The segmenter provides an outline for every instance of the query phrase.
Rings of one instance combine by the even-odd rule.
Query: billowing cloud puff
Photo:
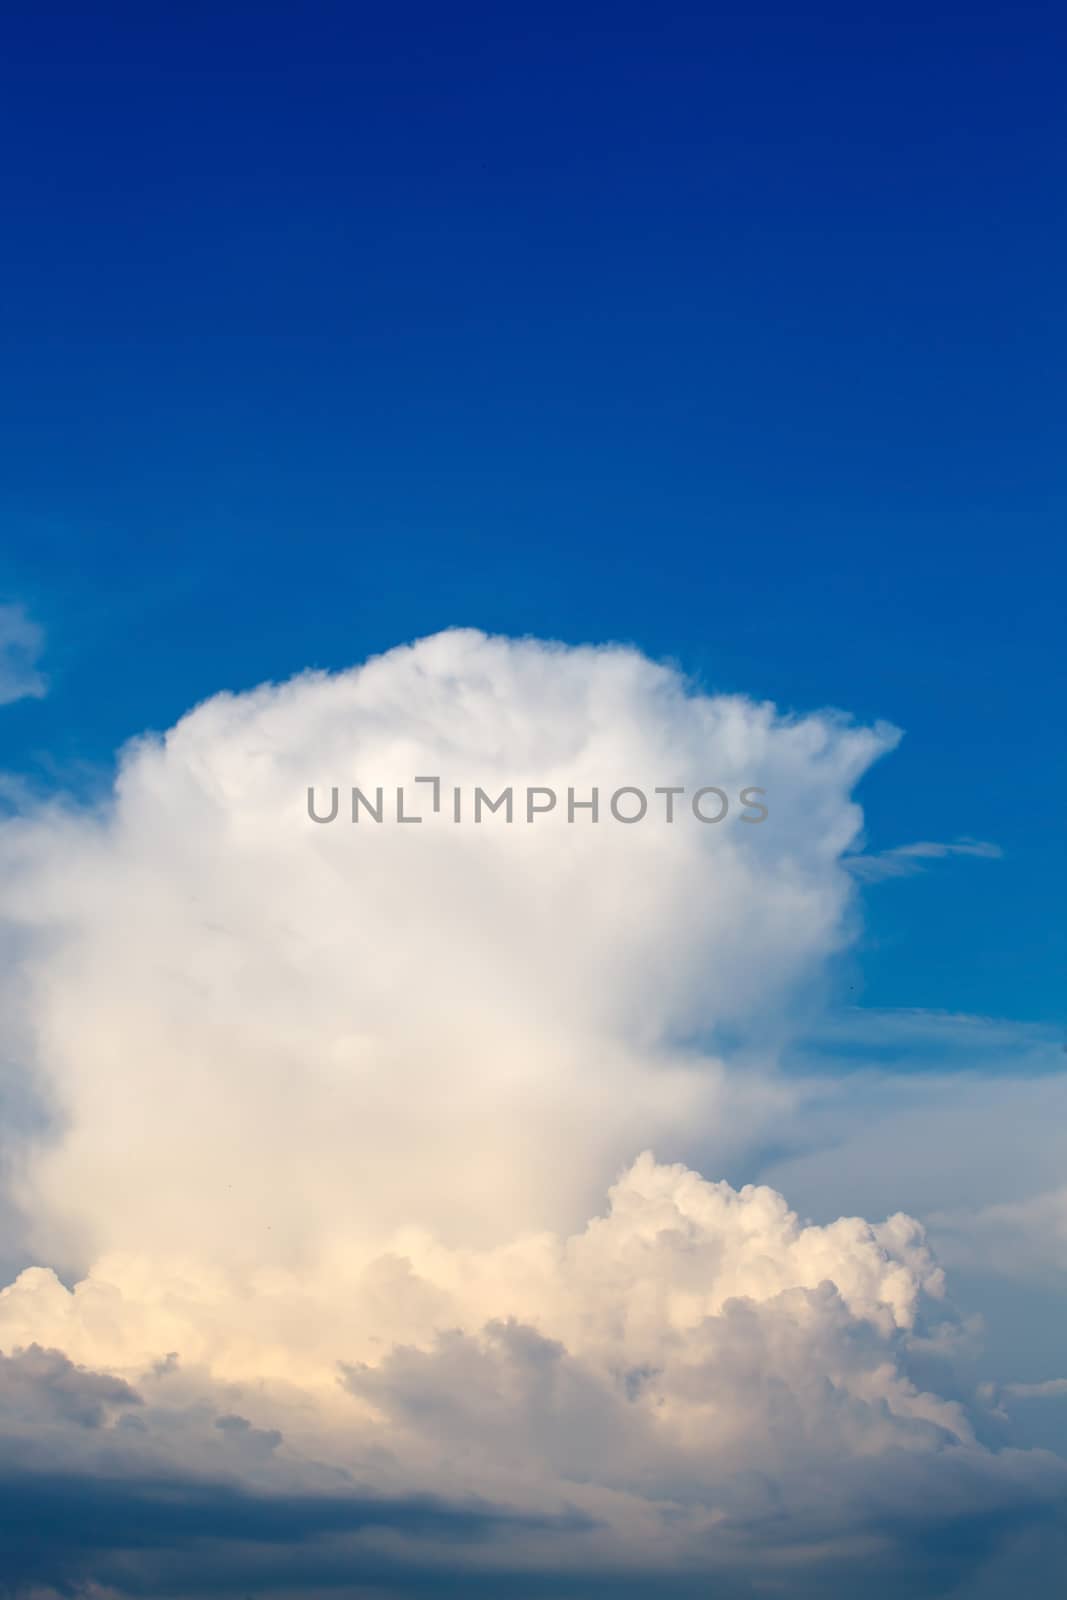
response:
[[[11,1446],[46,1503],[59,1473],[137,1489],[133,1523],[157,1530],[135,1550],[109,1501],[95,1545],[74,1528],[57,1565],[18,1545],[8,1563],[43,1589],[89,1578],[117,1593],[195,1595],[209,1569],[218,1593],[421,1592],[462,1571],[465,1593],[620,1593],[635,1573],[684,1593],[759,1594],[846,1592],[874,1558],[897,1593],[926,1564],[945,1594],[989,1553],[939,1538],[967,1518],[1039,1525],[1065,1487],[1057,1457],[1005,1448],[996,1407],[969,1400],[951,1370],[959,1330],[922,1230],[906,1216],[804,1225],[777,1192],[700,1177],[777,1134],[799,1095],[775,1070],[776,1054],[853,924],[855,884],[842,860],[861,832],[854,783],[896,736],[828,714],[785,719],[763,704],[696,693],[674,672],[625,649],[571,649],[452,631],[332,677],[319,674],[204,703],[168,733],[124,752],[111,805],[89,814],[54,805],[8,825],[0,850],[14,953],[5,999],[37,1128],[7,1152],[25,1269],[0,1296],[0,1401]],[[651,800],[640,822],[613,817],[609,797],[623,789]],[[690,800],[702,788],[729,798],[722,822],[701,821]],[[477,790],[514,793],[514,813],[471,814]],[[27,1455],[29,1415],[47,1416],[47,1446]],[[737,798],[760,789],[767,819],[746,823]],[[233,1513],[228,1530],[205,1511],[206,1484]],[[350,820],[353,785],[383,810]],[[527,821],[526,790],[560,798]],[[172,1485],[166,1508],[144,1504],[161,1478]],[[566,807],[598,790],[600,816]],[[669,823],[661,788],[682,794]]]
[[[425,1224],[460,1240],[582,1220],[621,1164],[649,1142],[688,1155],[702,1130],[724,1120],[718,1038],[772,1040],[795,988],[810,981],[844,934],[852,887],[838,860],[861,824],[849,790],[893,737],[827,716],[780,720],[769,706],[690,694],[678,675],[627,650],[570,650],[455,631],[335,677],[317,675],[202,704],[161,740],[143,740],[124,753],[112,809],[94,817],[54,811],[10,827],[2,853],[12,918],[30,936],[22,968],[28,1051],[62,1132],[33,1156],[21,1186],[37,1249],[76,1265],[115,1244],[182,1251],[190,1239],[219,1259],[280,1260],[402,1224]],[[658,812],[633,825],[580,813],[451,822],[449,793],[544,787],[607,798],[622,786],[766,790],[767,821],[701,824],[685,804],[672,825]],[[307,787],[394,791],[418,775],[440,775],[447,804],[418,825],[310,821]],[[730,1120],[752,1116],[742,1088]]]

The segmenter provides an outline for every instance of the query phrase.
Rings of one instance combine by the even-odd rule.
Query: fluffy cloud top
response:
[[[455,631],[332,678],[318,675],[201,705],[161,740],[143,740],[124,754],[112,810],[92,817],[54,810],[11,827],[2,848],[11,916],[28,937],[22,970],[26,1049],[62,1131],[29,1161],[21,1188],[36,1248],[77,1265],[114,1246],[200,1251],[260,1263],[406,1224],[425,1224],[460,1240],[582,1220],[620,1166],[646,1144],[693,1156],[695,1135],[723,1115],[719,1034],[772,1038],[797,987],[809,983],[845,931],[852,887],[838,860],[861,826],[850,788],[894,736],[825,716],[783,720],[768,705],[691,694],[676,674],[626,650],[570,650]],[[763,787],[772,813],[762,826],[649,818],[637,825],[550,816],[454,825],[442,814],[416,826],[310,822],[306,787],[402,785],[427,772],[467,789],[540,786],[610,793],[620,786]],[[749,1116],[743,1085],[729,1116]]]

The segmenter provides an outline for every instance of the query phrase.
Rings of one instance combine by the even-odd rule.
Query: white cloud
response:
[[[508,1558],[529,1570],[733,1573],[792,1583],[896,1550],[906,1521],[1044,1505],[1063,1488],[1063,1464],[1037,1453],[990,1449],[981,1408],[917,1370],[952,1344],[953,1313],[922,1230],[906,1215],[805,1226],[773,1188],[733,1188],[701,1178],[781,1132],[813,1091],[776,1073],[775,1050],[796,1028],[798,1000],[855,930],[857,887],[844,861],[861,831],[852,786],[896,736],[827,714],[792,720],[745,699],[696,696],[676,674],[624,649],[575,650],[453,631],[332,678],[319,674],[204,703],[166,735],[125,752],[112,806],[91,813],[46,806],[4,826],[0,857],[15,953],[3,998],[49,1136],[19,1139],[9,1158],[32,1267],[0,1294],[0,1347],[44,1346],[152,1392],[168,1440],[187,1410],[235,1412],[282,1446],[252,1454],[280,1474],[309,1461],[399,1494],[462,1492],[548,1516],[578,1508],[582,1525],[514,1535]],[[390,789],[428,772],[464,788],[717,786],[766,790],[767,823],[568,823],[558,812],[527,823],[313,824],[305,811],[307,785]]]
[[[790,721],[746,700],[690,696],[676,675],[626,650],[567,650],[458,632],[438,636],[337,677],[314,676],[201,705],[165,737],[126,752],[112,810],[86,816],[53,809],[11,825],[1,846],[11,912],[27,939],[21,986],[35,1065],[66,1131],[28,1164],[22,1191],[40,1250],[76,1265],[118,1242],[159,1251],[203,1239],[220,1259],[292,1259],[332,1234],[348,1239],[415,1222],[463,1239],[582,1220],[620,1166],[647,1142],[685,1158],[710,1126],[728,1148],[779,1091],[756,1077],[727,1082],[722,1063],[692,1043],[717,1028],[766,1032],[847,935],[855,891],[838,861],[861,825],[849,788],[893,736],[822,716]],[[763,826],[567,821],[557,812],[534,823],[314,825],[306,814],[307,785],[396,785],[429,771],[466,787],[543,784],[609,793],[620,784],[765,787],[773,815]]]
[[[996,843],[963,837],[951,843],[921,841],[896,847],[872,854],[856,854],[846,856],[844,864],[860,881],[872,883],[887,879],[914,876],[921,872],[929,861],[958,856],[992,860],[1002,858],[1004,852]]]
[[[44,633],[40,625],[29,618],[22,604],[0,604],[0,705],[10,704],[24,698],[41,698],[46,692],[46,681],[38,669],[38,662],[44,646]]]
[[[394,1238],[376,1254],[285,1273],[270,1267],[240,1285],[196,1265],[112,1256],[70,1291],[48,1273],[28,1272],[0,1298],[0,1336],[10,1349],[34,1333],[90,1366],[122,1367],[146,1401],[143,1443],[125,1433],[127,1460],[203,1469],[212,1462],[203,1416],[243,1418],[217,1430],[216,1472],[232,1435],[246,1482],[303,1494],[338,1470],[384,1494],[431,1494],[520,1508],[526,1516],[580,1513],[580,1529],[517,1540],[511,1556],[525,1566],[583,1574],[604,1564],[668,1575],[682,1568],[766,1580],[784,1565],[815,1569],[829,1585],[874,1553],[892,1569],[919,1525],[1015,1507],[1048,1508],[1067,1486],[1065,1465],[1037,1453],[993,1452],[976,1437],[977,1413],[918,1384],[908,1368],[951,1312],[920,1228],[902,1215],[876,1227],[850,1217],[821,1228],[802,1224],[772,1189],[734,1189],[643,1155],[613,1186],[607,1210],[569,1238],[543,1233],[488,1249],[450,1248],[423,1233]],[[130,1396],[38,1356],[10,1391],[23,1419],[53,1415],[49,1449],[90,1467],[113,1451],[106,1436],[67,1438],[55,1425],[106,1402],[126,1410]],[[188,1353],[188,1363],[147,1359],[170,1343]],[[472,1558],[452,1550],[449,1571]]]
[[[1015,1398],[1067,1398],[1067,1379],[1059,1378],[1035,1383],[1009,1383],[1004,1386],[1004,1393]]]

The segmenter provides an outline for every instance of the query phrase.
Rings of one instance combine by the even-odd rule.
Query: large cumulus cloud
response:
[[[772,1038],[793,989],[810,980],[843,934],[852,888],[837,862],[861,824],[849,790],[893,737],[827,716],[780,720],[769,706],[690,694],[676,674],[626,650],[567,650],[456,631],[334,677],[314,676],[201,705],[163,738],[136,743],[123,758],[112,809],[92,818],[55,811],[9,828],[3,855],[11,915],[29,936],[22,972],[28,1051],[63,1132],[36,1152],[21,1185],[37,1248],[78,1265],[114,1244],[183,1250],[191,1237],[215,1256],[260,1261],[418,1221],[467,1237],[586,1217],[619,1165],[647,1143],[683,1145],[695,1130],[725,1124],[717,1036]],[[451,784],[611,791],[623,784],[766,788],[773,817],[763,824],[565,822],[562,809],[531,824],[490,819],[479,825],[313,825],[306,814],[306,786],[396,786],[428,772]],[[752,1114],[742,1088],[729,1120]]]
[[[1010,1449],[997,1406],[966,1395],[951,1368],[962,1330],[921,1229],[906,1216],[805,1225],[776,1191],[703,1178],[781,1133],[802,1092],[774,1069],[778,1053],[854,925],[856,884],[841,860],[861,833],[853,786],[895,733],[696,692],[674,672],[625,649],[577,650],[453,631],[333,677],[319,674],[202,704],[168,733],[128,748],[108,807],[88,813],[52,803],[7,825],[0,851],[14,961],[4,988],[22,1102],[35,1108],[5,1152],[21,1273],[0,1296],[0,1393],[10,1460],[24,1464],[45,1500],[58,1473],[96,1484],[171,1482],[175,1503],[196,1507],[212,1482],[235,1498],[231,1529],[176,1518],[139,1549],[110,1510],[95,1547],[72,1529],[64,1568],[25,1567],[38,1586],[91,1579],[116,1593],[191,1594],[217,1589],[418,1591],[461,1571],[468,1592],[584,1593],[642,1572],[693,1594],[715,1573],[721,1593],[826,1593],[878,1559],[889,1583],[933,1573],[941,1594],[983,1567],[999,1517],[1019,1532],[1046,1523],[1065,1482],[1056,1456]],[[771,811],[765,824],[565,819],[450,821],[446,807],[418,826],[309,820],[307,786],[395,790],[425,773],[462,787],[598,790],[760,786]],[[274,1494],[306,1507],[283,1557],[245,1502]],[[29,1417],[45,1418],[48,1450],[27,1456]],[[982,1525],[984,1537],[954,1544],[944,1530]]]

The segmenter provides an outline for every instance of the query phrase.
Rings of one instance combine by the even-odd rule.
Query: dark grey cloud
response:
[[[400,1530],[411,1537],[481,1539],[502,1531],[533,1528],[574,1528],[586,1525],[576,1514],[562,1518],[538,1518],[485,1504],[453,1505],[428,1495],[400,1499],[362,1495],[256,1494],[224,1480],[197,1482],[176,1477],[151,1479],[90,1477],[83,1474],[35,1473],[14,1475],[0,1472],[3,1503],[0,1513],[3,1540],[17,1542],[37,1518],[64,1532],[69,1545],[85,1548],[158,1548],[191,1538],[287,1545],[301,1544],[320,1535],[351,1532],[370,1527]]]
[[[78,1367],[61,1352],[34,1344],[9,1356],[0,1353],[0,1415],[9,1421],[71,1423],[84,1428],[99,1428],[113,1410],[141,1405],[141,1397],[125,1381]]]
[[[112,1595],[137,1600],[196,1600],[197,1596],[236,1600],[395,1596],[399,1600],[446,1595],[478,1600],[745,1600],[776,1594],[810,1600],[899,1600],[904,1593],[919,1600],[991,1600],[1022,1584],[1029,1600],[1058,1600],[1065,1530],[1052,1511],[959,1515],[923,1523],[882,1521],[854,1531],[853,1546],[793,1560],[798,1553],[786,1542],[780,1580],[765,1561],[747,1572],[738,1553],[708,1551],[707,1567],[682,1571],[622,1570],[594,1558],[576,1570],[524,1566],[508,1559],[514,1540],[529,1549],[529,1538],[596,1532],[579,1517],[535,1518],[491,1506],[455,1505],[429,1497],[257,1495],[223,1482],[107,1480],[59,1473],[15,1478],[0,1473],[0,1592],[14,1597]],[[752,1531],[767,1557],[784,1531],[771,1518]],[[995,1573],[1002,1588],[990,1588],[986,1573]]]
[[[684,1568],[621,1561],[604,1524],[580,1509],[530,1510],[482,1498],[393,1492],[334,1471],[326,1490],[322,1473],[288,1452],[281,1430],[263,1428],[205,1394],[169,1413],[157,1404],[160,1383],[174,1383],[174,1370],[145,1376],[145,1395],[121,1380],[78,1367],[58,1352],[32,1348],[0,1359],[0,1593],[14,1600],[304,1600],[458,1597],[470,1600],[747,1600],[780,1594],[804,1600],[900,1600],[990,1600],[1023,1582],[1033,1600],[1053,1600],[1064,1546],[1064,1519],[1037,1460],[1022,1452],[894,1451],[890,1458],[850,1462],[845,1494],[826,1454],[807,1452],[812,1479],[799,1503],[743,1462],[714,1491],[726,1516],[702,1546],[689,1544]],[[365,1370],[350,1369],[347,1383],[412,1422],[432,1421],[462,1448],[470,1430],[500,1439],[512,1427],[516,1455],[587,1433],[590,1454],[575,1457],[578,1476],[610,1476],[603,1451],[625,1452],[625,1435],[617,1418],[635,1408],[626,1372],[612,1391],[593,1383],[563,1347],[514,1322],[490,1325],[483,1345],[446,1335],[433,1357],[397,1351],[374,1382]],[[671,1486],[679,1519],[708,1496],[708,1486],[676,1476]],[[787,1392],[770,1397],[792,1431]]]
[[[217,1410],[205,1398],[168,1410],[149,1401],[124,1380],[78,1367],[59,1351],[33,1347],[0,1357],[0,1593],[82,1595],[92,1583],[121,1595],[244,1594],[249,1582],[274,1593],[288,1583],[309,1583],[326,1590],[403,1570],[405,1558],[356,1548],[362,1536],[437,1552],[538,1533],[572,1534],[590,1526],[590,1519],[575,1511],[535,1514],[479,1499],[381,1492],[296,1459],[278,1459],[284,1440],[280,1430],[259,1428],[233,1410]],[[145,1379],[166,1380],[175,1370],[173,1363]],[[327,1491],[314,1486],[325,1478],[336,1486]]]

